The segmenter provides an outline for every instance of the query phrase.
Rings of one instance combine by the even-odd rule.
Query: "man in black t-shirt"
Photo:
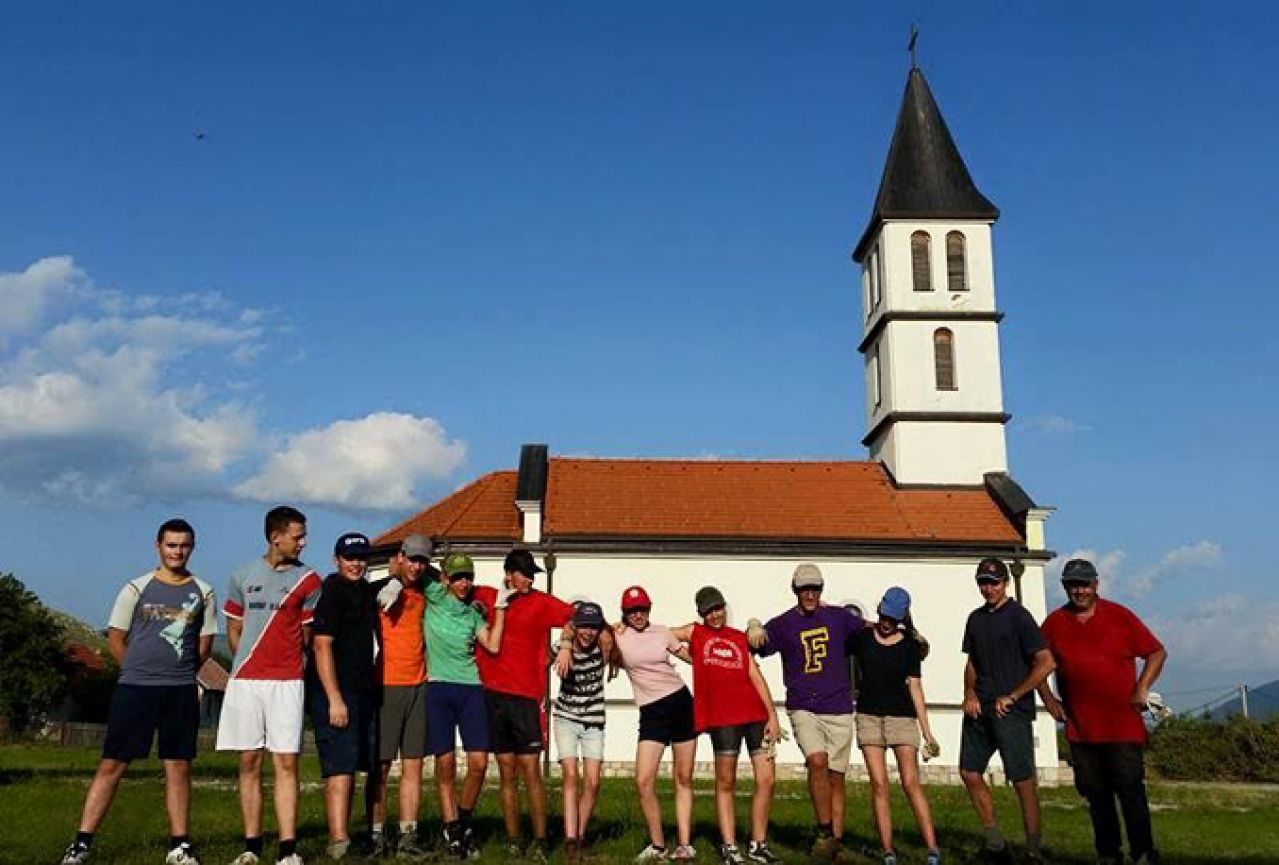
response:
[[[347,533],[336,540],[334,555],[337,571],[326,578],[314,613],[312,655],[307,670],[307,701],[321,763],[322,776],[326,779],[326,808],[330,840],[328,851],[330,859],[344,858],[350,846],[348,823],[355,772],[369,772],[375,749],[377,679],[374,664],[378,618],[376,594],[379,585],[364,581],[371,546],[367,537],[358,533]],[[366,808],[372,791],[366,788]]]
[[[964,692],[960,766],[961,776],[983,827],[987,853],[1000,860],[1008,860],[1010,853],[996,821],[992,795],[983,775],[991,757],[998,750],[1006,778],[1013,784],[1021,807],[1029,862],[1041,862],[1040,813],[1036,784],[1033,735],[1034,691],[1056,667],[1033,617],[1017,601],[1007,595],[1010,571],[1000,559],[988,558],[980,562],[975,576],[985,603],[970,614],[965,627],[962,649],[968,656],[964,674]]]

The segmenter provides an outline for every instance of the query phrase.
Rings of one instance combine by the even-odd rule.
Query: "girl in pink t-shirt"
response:
[[[640,714],[639,735],[635,764],[636,786],[651,841],[637,857],[639,863],[667,858],[660,806],[656,792],[656,779],[659,763],[667,746],[671,746],[673,757],[678,845],[669,857],[678,861],[690,861],[696,856],[691,844],[692,776],[696,747],[692,696],[670,661],[672,655],[690,661],[687,647],[664,626],[650,622],[651,599],[642,587],[634,586],[623,591],[621,603],[623,621],[615,626],[616,646],[613,662],[628,674]]]

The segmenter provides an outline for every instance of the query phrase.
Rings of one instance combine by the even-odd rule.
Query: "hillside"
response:
[[[1249,716],[1260,721],[1279,716],[1279,679],[1248,690]],[[1242,714],[1241,699],[1237,696],[1210,711],[1209,717],[1214,720],[1223,720],[1228,717]]]

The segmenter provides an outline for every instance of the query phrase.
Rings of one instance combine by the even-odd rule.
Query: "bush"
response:
[[[1147,762],[1154,773],[1166,780],[1204,780],[1279,783],[1279,718],[1274,718],[1264,723],[1235,716],[1223,722],[1186,718],[1170,718],[1156,727],[1151,736]]]

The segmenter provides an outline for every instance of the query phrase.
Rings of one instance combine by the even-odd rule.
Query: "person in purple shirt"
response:
[[[788,715],[798,744],[805,757],[809,791],[817,823],[817,836],[812,851],[814,858],[843,861],[851,855],[841,849],[845,803],[845,778],[853,736],[855,709],[847,660],[851,638],[866,626],[862,618],[849,610],[821,603],[824,580],[817,565],[805,562],[796,567],[790,584],[797,598],[796,606],[763,625],[753,618],[748,624],[748,639],[759,655],[781,654]]]

